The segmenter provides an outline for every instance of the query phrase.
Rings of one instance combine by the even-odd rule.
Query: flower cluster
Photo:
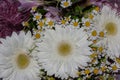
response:
[[[111,1],[100,0],[96,1],[90,0],[91,5],[82,6],[88,2],[83,2],[80,0],[53,0],[49,1],[43,0],[25,0],[25,3],[23,0],[13,1],[4,0],[2,5],[0,5],[0,19],[0,32],[6,32],[7,28],[9,32],[9,30],[9,26],[13,25],[14,29],[12,32],[11,30],[9,36],[4,36],[4,38],[0,38],[0,77],[4,80],[114,80],[116,74],[120,69],[120,55],[119,51],[120,47],[120,29],[120,16],[118,8],[113,8],[109,2]],[[16,29],[21,26],[21,28],[17,33]],[[5,9],[4,6],[10,6]],[[5,31],[3,27],[6,27]],[[14,27],[19,26],[16,28]]]

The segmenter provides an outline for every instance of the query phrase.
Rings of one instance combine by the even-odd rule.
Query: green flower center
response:
[[[115,23],[109,22],[111,23],[106,24],[105,28],[107,32],[107,34],[113,36],[117,34],[117,28]]]
[[[28,67],[30,62],[30,59],[28,55],[24,54],[19,54],[17,57],[16,64],[17,62],[17,66],[21,69],[24,69]]]
[[[60,55],[65,56],[69,55],[71,53],[72,49],[71,45],[68,43],[63,42],[59,44],[61,45],[58,46],[58,51]]]

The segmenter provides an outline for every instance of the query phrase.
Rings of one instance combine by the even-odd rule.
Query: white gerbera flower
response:
[[[91,54],[90,49],[89,47],[88,47],[90,43],[89,42],[87,39],[88,37],[85,32],[84,32],[82,28],[81,29],[77,29],[72,26],[74,25],[68,25],[65,27],[64,28],[59,25],[55,25],[55,30],[46,30],[42,39],[42,42],[37,43],[38,49],[37,47],[37,51],[39,51],[37,56],[39,57],[39,62],[42,63],[43,68],[46,70],[48,75],[55,75],[55,77],[59,77],[63,79],[66,78],[66,80],[69,76],[73,77],[77,77],[78,67],[83,68],[86,66],[88,61],[89,63],[90,59],[88,56]]]
[[[119,57],[120,55],[120,18],[116,11],[111,9],[110,7],[106,6],[105,5],[101,11],[101,13],[96,16],[95,17],[94,25],[95,24],[94,26],[100,31],[105,31],[106,33],[106,39],[103,40],[105,41],[107,45],[109,50],[110,50],[110,54],[108,53],[110,56],[114,56]]]
[[[29,31],[26,35],[25,33],[21,31],[19,35],[17,35],[14,31],[11,37],[7,37],[6,39],[0,39],[0,40],[2,44],[0,44],[0,77],[4,79],[2,80],[39,80],[38,76],[39,74],[39,69],[40,69],[37,63],[38,62],[34,60],[30,54],[30,51],[28,50],[32,49],[34,42],[30,32]]]

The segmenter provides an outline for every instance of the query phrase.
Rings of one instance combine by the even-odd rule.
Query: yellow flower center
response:
[[[104,37],[104,32],[102,30],[100,33],[99,31],[99,36],[102,37]]]
[[[103,51],[103,47],[102,46],[98,48],[99,52],[102,52]]]
[[[99,70],[98,69],[94,69],[93,73],[94,71],[94,74],[98,74]]]
[[[45,24],[41,21],[39,23],[40,28],[41,27]]]
[[[71,45],[68,43],[63,42],[59,44],[61,45],[58,46],[58,51],[60,55],[65,56],[69,55],[71,53],[72,49]]]
[[[39,17],[41,16],[37,15],[34,17],[38,20],[41,18]]]
[[[67,1],[62,4],[66,7],[70,6],[69,5],[69,1],[68,3]]]
[[[76,28],[78,26],[78,22],[74,22],[73,24]]]
[[[91,63],[94,64],[96,61],[96,59],[93,59]]]
[[[96,40],[91,41],[95,44],[96,42],[97,44],[97,40]]]
[[[120,58],[116,58],[117,63],[119,63],[120,65]]]
[[[89,27],[90,26],[90,22],[88,21],[86,21],[85,24],[86,27]]]
[[[30,63],[30,59],[28,55],[24,54],[19,54],[16,59],[17,66],[21,69],[24,69],[28,67]]]
[[[97,34],[97,31],[95,30],[93,31],[92,31],[91,35],[94,36],[98,35]]]
[[[100,68],[102,69],[100,70],[105,71],[106,69],[106,67],[104,66]]]
[[[83,72],[88,75],[90,72],[90,70],[88,69]]]
[[[54,22],[53,21],[49,21],[48,24],[49,26],[53,26]]]
[[[89,14],[89,18],[92,19],[95,17],[91,14]]]
[[[113,69],[114,71],[118,69],[116,65],[113,65],[112,67],[112,71]]]
[[[97,55],[98,54],[94,53],[90,55],[91,58],[95,58]]]
[[[61,23],[64,24],[67,22],[65,20],[61,20]]]
[[[108,35],[112,35],[113,36],[117,34],[117,28],[115,23],[109,22],[111,23],[106,24],[105,28],[107,32]]]
[[[101,9],[99,7],[95,7],[95,9],[97,12]]]
[[[42,36],[38,33],[36,33],[35,36],[36,39],[38,39]]]

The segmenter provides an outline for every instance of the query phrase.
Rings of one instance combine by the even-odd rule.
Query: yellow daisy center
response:
[[[91,14],[89,14],[89,18],[92,19],[95,17]]]
[[[53,21],[49,21],[48,24],[49,26],[53,26],[54,22]]]
[[[115,65],[113,65],[112,67],[112,71],[113,69],[114,71],[118,69],[119,68]]]
[[[104,32],[102,30],[100,33],[99,31],[99,36],[102,37],[104,37]]]
[[[102,52],[104,49],[102,46],[98,48],[99,52]]]
[[[41,18],[39,17],[41,16],[37,15],[34,17],[38,20]]]
[[[86,27],[89,27],[90,26],[90,22],[88,21],[86,21],[85,24]]]
[[[83,72],[88,75],[90,72],[90,71],[91,70],[87,69]]]
[[[100,68],[102,69],[100,70],[105,71],[106,69],[106,67],[104,66]]]
[[[94,74],[98,74],[99,70],[98,69],[94,69],[93,73],[94,71]]]
[[[116,62],[120,64],[120,58],[116,58]]]
[[[24,54],[19,54],[17,57],[16,61],[17,65],[20,69],[24,69],[28,67],[30,63],[30,59],[28,55]]]
[[[36,33],[35,36],[36,39],[38,39],[42,36],[38,33]]]
[[[98,54],[94,53],[90,55],[91,58],[95,58],[97,55]]]
[[[109,22],[111,23],[106,24],[105,28],[107,32],[108,35],[112,35],[113,36],[117,34],[117,28],[115,23]]]
[[[67,22],[65,20],[61,20],[61,23],[64,24]]]
[[[97,12],[101,9],[99,7],[95,7],[95,9]]]
[[[98,35],[97,34],[97,31],[95,30],[93,31],[92,31],[91,35],[94,36]]]
[[[76,28],[78,26],[78,22],[74,22],[73,24]]]
[[[68,3],[67,1],[62,4],[66,7],[70,6],[69,5],[69,1]]]
[[[39,23],[40,28],[41,27],[45,24],[41,21]]]
[[[71,53],[72,49],[71,45],[68,43],[63,42],[59,44],[61,45],[58,46],[58,51],[60,55],[65,56],[69,55]]]

